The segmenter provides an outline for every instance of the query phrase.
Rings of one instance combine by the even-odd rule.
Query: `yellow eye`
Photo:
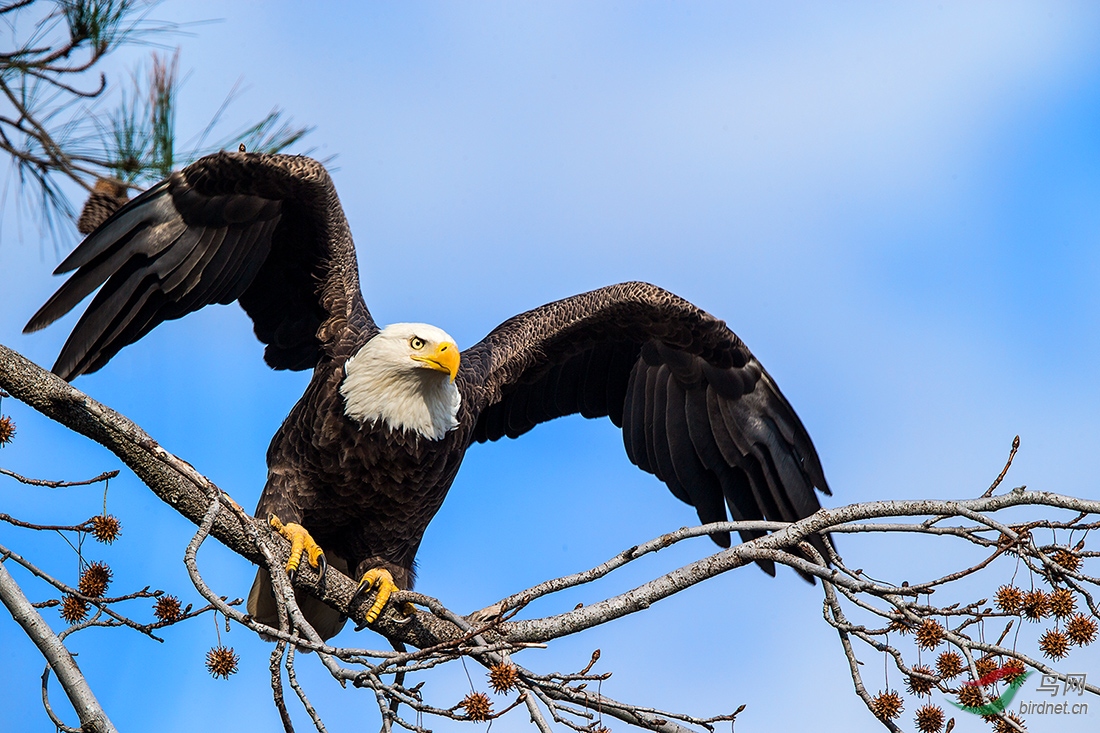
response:
[[[412,349],[417,350],[423,349],[426,343],[423,339],[414,336],[410,339],[409,343]]]

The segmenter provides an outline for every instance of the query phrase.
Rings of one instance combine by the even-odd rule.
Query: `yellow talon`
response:
[[[358,596],[360,592],[368,591],[373,587],[377,587],[377,597],[365,617],[367,625],[373,622],[377,619],[392,593],[400,589],[395,585],[391,572],[382,568],[375,568],[366,572],[361,579],[355,595]]]
[[[291,542],[290,555],[285,567],[287,574],[293,579],[300,565],[303,553],[305,553],[310,566],[318,570],[319,574],[323,576],[327,565],[322,548],[315,542],[307,530],[298,523],[283,523],[277,516],[273,515],[269,519],[270,526],[278,533]]]

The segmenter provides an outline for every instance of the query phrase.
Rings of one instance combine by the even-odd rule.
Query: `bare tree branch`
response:
[[[115,728],[100,705],[74,659],[62,642],[23,594],[16,582],[5,567],[4,558],[0,558],[0,599],[8,609],[15,621],[19,624],[40,650],[57,677],[79,717],[82,730],[91,733],[117,733]]]

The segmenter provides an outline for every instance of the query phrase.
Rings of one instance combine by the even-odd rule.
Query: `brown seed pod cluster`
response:
[[[898,718],[901,714],[903,710],[903,701],[900,695],[895,691],[890,690],[886,691],[881,691],[871,699],[871,709],[874,715],[883,720],[890,720]]]
[[[1060,548],[1054,552],[1051,558],[1059,565],[1066,570],[1072,572],[1076,572],[1080,566],[1080,558],[1071,551],[1065,548]]]
[[[938,673],[942,678],[951,679],[961,674],[965,668],[964,660],[957,652],[951,651],[945,651],[938,656],[936,664],[936,668]]]
[[[79,579],[78,590],[84,595],[95,598],[104,596],[111,582],[112,572],[108,564],[96,561],[92,563],[84,570]]]
[[[502,694],[507,692],[516,686],[518,675],[515,665],[507,663],[500,664],[491,666],[488,675],[490,686],[496,694]]]
[[[1065,618],[1073,614],[1075,610],[1076,602],[1074,594],[1068,588],[1059,588],[1048,594],[1050,613],[1057,618]]]
[[[1070,640],[1075,644],[1079,646],[1085,646],[1092,643],[1095,639],[1097,635],[1097,623],[1091,618],[1082,614],[1078,614],[1071,619],[1066,625],[1065,633]]]
[[[468,718],[473,721],[480,722],[487,720],[492,714],[491,702],[486,694],[479,692],[471,692],[462,701],[458,706],[463,708]]]
[[[1016,555],[1020,554],[1021,549],[1026,550],[1031,541],[1030,531],[1022,526],[1016,526],[1011,528],[1016,532],[1018,539],[1013,539],[1005,534],[1000,534],[999,546],[1004,548],[1008,554]]]
[[[944,711],[938,706],[929,704],[918,709],[915,718],[915,722],[918,729],[922,733],[939,733],[943,728],[945,717]]]
[[[979,707],[984,704],[983,694],[981,688],[977,685],[963,685],[958,692],[958,700],[960,704],[969,707]]]
[[[1023,720],[1015,714],[1007,711],[1004,718],[998,718],[993,721],[994,729],[996,733],[1018,733],[1018,730],[1027,730]],[[1014,728],[1005,718],[1011,720],[1018,728]]]
[[[900,612],[891,613],[891,619],[887,629],[888,631],[903,634],[909,633],[913,627],[910,621],[903,616]]]
[[[0,416],[0,447],[12,442],[16,431],[16,427],[14,422],[10,416]]]
[[[1023,600],[1023,615],[1031,621],[1037,622],[1049,614],[1049,597],[1040,588],[1024,593]]]
[[[1006,670],[1005,679],[1009,684],[1015,681],[1018,677],[1026,672],[1026,667],[1020,660],[1012,658],[1006,661],[1002,668]]]
[[[988,655],[975,660],[975,668],[977,671],[979,678],[985,677],[995,671],[1000,666],[996,658],[990,655]]]
[[[1046,630],[1040,638],[1039,643],[1039,648],[1045,655],[1053,660],[1058,660],[1063,658],[1068,654],[1070,641],[1066,634],[1056,629]]]
[[[67,622],[71,624],[75,624],[84,620],[88,614],[89,608],[88,603],[72,595],[66,595],[61,603],[60,612],[61,617]]]
[[[105,544],[111,544],[120,536],[121,528],[121,523],[114,515],[97,515],[89,520],[91,524],[91,533],[96,540]]]
[[[179,620],[182,615],[182,610],[180,602],[178,598],[172,595],[163,595],[158,598],[154,606],[154,616],[161,622],[174,622]]]
[[[906,682],[907,690],[912,694],[919,696],[929,695],[934,685],[933,681],[916,675],[922,674],[929,676],[934,676],[933,672],[929,667],[922,665],[912,667],[911,672],[915,673],[908,676]]]
[[[236,673],[238,669],[239,656],[234,652],[233,648],[219,645],[210,649],[207,654],[206,659],[206,666],[211,675],[216,678],[221,677],[227,679],[231,675]]]
[[[1019,588],[1013,585],[1002,585],[998,590],[995,597],[995,602],[998,608],[1004,613],[1014,615],[1019,614],[1023,609],[1023,594]]]
[[[917,629],[915,636],[916,643],[921,649],[928,650],[934,649],[942,642],[944,635],[944,629],[936,620],[929,618],[925,618]]]

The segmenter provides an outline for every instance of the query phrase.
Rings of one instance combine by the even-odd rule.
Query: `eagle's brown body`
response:
[[[439,508],[459,468],[469,441],[469,430],[450,431],[442,441],[429,441],[411,433],[394,431],[384,426],[363,426],[346,416],[338,387],[343,377],[343,364],[333,363],[317,367],[308,389],[277,432],[268,451],[268,479],[255,514],[262,519],[274,514],[285,522],[295,522],[305,526],[338,567],[343,561],[357,578],[372,567],[386,567],[400,588],[412,586],[414,558],[425,530]]]
[[[659,478],[705,522],[759,519],[794,522],[820,508],[814,489],[829,490],[808,433],[767,372],[724,323],[671,293],[641,282],[614,285],[551,303],[511,318],[463,353],[453,383],[461,400],[454,422],[440,438],[349,416],[350,403],[341,392],[349,363],[382,337],[362,299],[352,237],[329,176],[319,163],[303,157],[222,153],[199,160],[130,202],[107,220],[62,263],[57,272],[77,271],[30,321],[27,331],[46,326],[102,285],[64,347],[54,370],[67,379],[101,368],[117,351],[168,318],[177,318],[211,303],[239,302],[252,319],[270,367],[314,371],[309,386],[275,436],[268,453],[269,474],[256,513],[304,525],[337,568],[359,574],[377,566],[390,570],[398,587],[410,587],[414,559],[426,527],[439,508],[470,444],[520,435],[547,420],[570,414],[609,418],[622,429],[628,459]],[[256,616],[270,622],[273,612],[261,570],[249,604]],[[334,612],[316,603],[310,614],[324,637],[335,633],[341,623]],[[714,532],[714,541],[729,546],[729,532]],[[741,532],[747,540],[761,533]]]

